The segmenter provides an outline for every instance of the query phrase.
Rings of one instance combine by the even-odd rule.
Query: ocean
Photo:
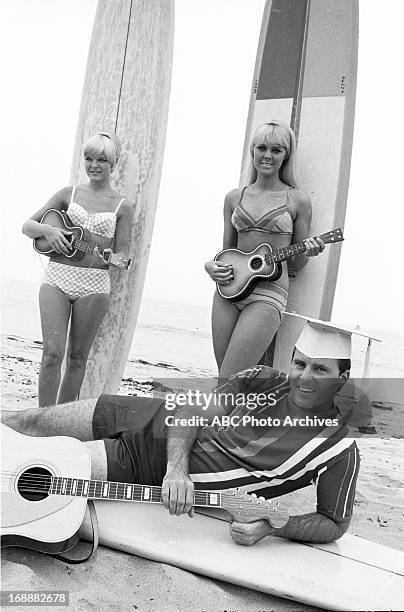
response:
[[[142,302],[136,329],[128,360],[128,370],[131,364],[139,363],[151,366],[159,366],[165,369],[178,369],[184,376],[215,376],[216,368],[212,346],[210,324],[210,308],[206,305],[200,306],[155,299],[145,298]],[[38,284],[22,281],[5,280],[2,284],[1,301],[1,323],[3,340],[10,336],[36,343],[36,349],[41,338],[38,301]],[[404,379],[404,336],[381,330],[367,330],[383,341],[373,343],[369,373],[371,379],[378,379],[376,395],[372,399],[387,401],[402,404],[403,400],[401,393],[402,385],[392,384],[391,379]],[[352,377],[361,377],[366,349],[366,342],[361,338],[354,338]],[[38,350],[36,350],[36,360],[38,360]]]

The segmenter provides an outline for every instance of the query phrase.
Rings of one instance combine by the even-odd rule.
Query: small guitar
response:
[[[69,231],[70,235],[65,235],[65,237],[72,247],[71,251],[63,256],[76,261],[81,260],[85,254],[93,254],[95,249],[98,248],[107,263],[123,269],[129,269],[131,259],[123,259],[111,252],[111,249],[102,250],[102,245],[92,240],[93,236],[90,231],[80,226],[73,226],[66,212],[61,212],[56,209],[50,209],[45,212],[39,223],[44,223],[60,229]],[[34,249],[39,253],[43,255],[49,256],[59,255],[52,248],[44,236],[34,239],[33,244]]]
[[[2,489],[1,546],[20,546],[53,553],[56,544],[69,540],[78,530],[84,518],[87,500],[107,500],[131,502],[161,503],[161,487],[95,480],[90,479],[90,458],[86,446],[78,440],[68,437],[31,437],[20,434],[2,424]],[[201,507],[226,509],[238,522],[252,522],[266,517],[274,528],[287,524],[289,514],[276,500],[264,500],[237,490],[228,489],[220,491],[208,491],[194,490],[194,505]]]
[[[260,245],[251,252],[244,252],[236,248],[221,250],[213,260],[232,265],[233,278],[227,285],[217,284],[217,290],[222,297],[230,301],[237,301],[245,298],[252,292],[257,282],[261,279],[272,281],[279,279],[282,273],[281,263],[297,254],[305,251],[305,242],[300,242],[274,251],[271,246],[265,243]],[[325,244],[339,242],[344,240],[341,227],[319,236]]]

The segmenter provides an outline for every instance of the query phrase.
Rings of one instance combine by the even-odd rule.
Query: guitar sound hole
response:
[[[50,489],[52,476],[50,472],[44,468],[38,467],[27,469],[20,477],[17,484],[17,489],[22,497],[30,501],[39,501],[46,498]]]
[[[262,266],[263,263],[262,258],[258,257],[253,257],[250,261],[250,268],[254,271],[259,270]]]

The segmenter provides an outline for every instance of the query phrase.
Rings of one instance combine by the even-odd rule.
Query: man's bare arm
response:
[[[162,488],[162,499],[164,507],[168,509],[170,513],[179,515],[187,512],[191,518],[193,515],[194,485],[189,476],[189,459],[191,451],[200,431],[201,426],[190,426],[172,425],[167,428],[167,467]],[[219,406],[210,409],[204,410],[202,406],[179,406],[175,413],[175,418],[188,420],[195,415],[201,418],[196,422],[210,423],[213,416],[224,413]]]
[[[166,474],[163,481],[162,492],[162,499],[164,507],[168,509],[170,513],[179,515],[183,513],[188,513],[191,518],[193,514],[194,485],[192,481],[189,477],[189,459],[190,453],[199,431],[199,427],[193,426],[182,427],[180,426],[168,426],[167,443],[167,465]],[[175,417],[188,419],[193,414],[195,414],[195,408],[186,407],[182,407],[175,413]]]
[[[341,537],[348,529],[350,522],[338,523],[332,519],[319,513],[315,512],[313,513],[295,516],[291,516],[287,524],[280,529],[276,529],[270,525],[268,521],[262,520],[251,523],[241,523],[233,522],[230,526],[230,533],[233,539],[237,544],[244,545],[252,545],[268,535],[299,541],[315,543],[325,543],[334,541]]]

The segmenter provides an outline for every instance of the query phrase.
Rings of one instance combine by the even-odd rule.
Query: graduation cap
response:
[[[298,338],[295,345],[297,349],[309,358],[320,358],[351,359],[352,335],[355,334],[364,337],[368,339],[368,346],[370,346],[372,340],[381,341],[381,340],[359,330],[312,318],[285,311],[285,314],[302,319],[306,321],[301,333]]]

